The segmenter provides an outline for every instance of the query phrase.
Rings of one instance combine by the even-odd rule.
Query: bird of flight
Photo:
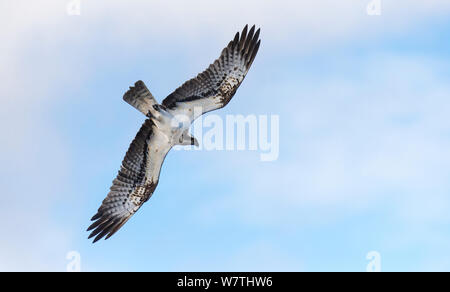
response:
[[[142,81],[137,81],[125,94],[123,99],[128,103],[144,114],[147,118],[129,147],[117,176],[113,181],[110,191],[95,215],[91,218],[92,224],[88,229],[91,233],[88,238],[95,237],[93,243],[106,236],[105,240],[117,232],[146,201],[152,196],[158,183],[162,164],[167,154],[174,145],[198,145],[197,139],[189,135],[189,129],[192,122],[202,114],[221,108],[227,105],[244,79],[258,51],[260,44],[259,36],[260,29],[256,30],[254,25],[249,31],[246,25],[241,34],[237,33],[232,41],[223,50],[219,58],[204,71],[194,78],[186,82],[163,100],[162,105],[158,103]]]

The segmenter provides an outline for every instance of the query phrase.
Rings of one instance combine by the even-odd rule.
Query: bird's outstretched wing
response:
[[[152,195],[158,183],[161,166],[166,154],[170,149],[165,146],[168,143],[160,143],[163,137],[150,119],[147,119],[141,127],[135,138],[132,142],[125,156],[117,176],[114,180],[109,193],[98,210],[97,214],[93,216],[91,220],[95,221],[88,229],[88,231],[93,230],[89,238],[95,237],[94,242],[106,236],[106,240],[119,230],[131,217]]]
[[[200,115],[213,110],[221,108],[228,104],[245,77],[258,51],[260,44],[259,36],[260,28],[255,33],[255,25],[247,33],[248,27],[246,25],[241,34],[237,33],[234,38],[222,52],[220,57],[203,72],[196,77],[186,82],[163,100],[162,104],[175,115],[183,115],[188,116],[191,122]]]

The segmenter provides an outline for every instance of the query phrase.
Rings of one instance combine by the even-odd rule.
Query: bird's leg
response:
[[[192,136],[189,135],[188,130],[187,128],[182,134],[179,139],[179,141],[178,145],[184,145],[182,146],[189,145],[194,145],[198,147],[199,145],[199,144],[196,138]]]

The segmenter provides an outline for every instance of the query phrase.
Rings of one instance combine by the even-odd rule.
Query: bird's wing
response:
[[[147,119],[142,126],[128,149],[117,176],[114,180],[109,193],[98,210],[97,214],[92,217],[93,224],[87,230],[93,230],[89,237],[90,239],[95,236],[94,243],[106,235],[106,240],[119,230],[130,218],[152,195],[158,183],[160,170],[165,157],[170,148],[164,135],[160,133],[151,120]]]
[[[222,52],[220,57],[203,72],[196,77],[186,82],[163,100],[163,104],[172,114],[188,116],[191,122],[200,115],[207,112],[224,107],[231,99],[242,82],[248,71],[258,51],[260,44],[259,36],[260,30],[255,31],[254,25],[247,34],[248,26],[245,27],[241,34],[237,33],[234,38]]]

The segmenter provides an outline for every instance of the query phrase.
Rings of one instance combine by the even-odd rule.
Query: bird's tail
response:
[[[123,99],[128,103],[141,112],[146,116],[150,116],[150,112],[153,108],[153,106],[158,104],[157,102],[151,93],[147,88],[143,81],[140,80],[135,83],[134,87],[130,87],[130,89],[124,94]]]

